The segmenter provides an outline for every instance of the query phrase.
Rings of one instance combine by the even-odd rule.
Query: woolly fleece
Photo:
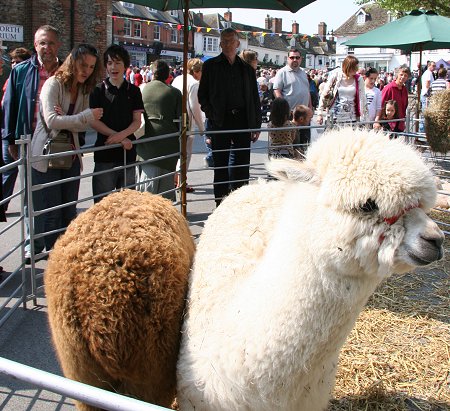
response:
[[[443,234],[425,213],[435,202],[436,189],[433,175],[412,147],[399,140],[390,140],[381,134],[348,128],[330,132],[312,146],[304,163],[293,160],[272,160],[268,165],[269,172],[280,180],[249,185],[231,193],[208,219],[200,239],[191,276],[178,366],[178,401],[181,411],[276,411],[308,411],[325,410],[333,388],[339,352],[359,313],[379,283],[394,272],[403,272],[417,265],[424,265],[442,257]],[[399,217],[391,226],[384,219]]]
[[[74,219],[51,253],[44,279],[52,336],[65,377],[105,389],[123,393],[159,405],[169,407],[174,399],[176,382],[175,368],[179,345],[181,321],[187,287],[188,276],[194,253],[194,244],[187,223],[170,202],[158,196],[126,190],[109,196]],[[77,402],[78,409],[91,410],[95,408]]]

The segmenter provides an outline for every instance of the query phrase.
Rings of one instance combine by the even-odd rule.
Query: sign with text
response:
[[[23,26],[19,25],[6,24],[0,23],[0,40],[6,41],[19,42],[23,42]]]

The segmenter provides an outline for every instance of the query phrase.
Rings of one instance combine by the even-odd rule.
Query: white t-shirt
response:
[[[354,82],[348,85],[340,84],[338,88],[338,96],[334,105],[334,114],[336,122],[348,122],[356,120],[355,103],[355,97],[356,93],[355,80],[352,81]]]
[[[421,78],[421,88],[422,86],[421,92],[421,96],[427,95],[429,87],[426,87],[426,82],[429,81],[431,86],[431,84],[434,80],[433,73],[429,70],[427,69],[423,74]]]
[[[368,119],[368,121],[374,121],[376,116],[376,111],[381,110],[382,104],[382,95],[380,91],[377,87],[373,87],[372,89],[365,88],[366,99],[367,103]]]

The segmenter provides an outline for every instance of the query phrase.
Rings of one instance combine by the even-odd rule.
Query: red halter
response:
[[[407,212],[411,210],[419,207],[419,205],[417,204],[408,207],[400,211],[401,212],[397,215],[392,217],[384,218],[383,220],[390,226],[394,224]],[[381,245],[385,237],[384,233],[383,235],[382,233],[379,238],[379,244]]]
[[[395,216],[387,218],[384,218],[384,220],[388,225],[392,225],[396,222],[407,212],[415,208],[417,208],[420,206],[418,205],[413,205],[401,210],[399,214]]]

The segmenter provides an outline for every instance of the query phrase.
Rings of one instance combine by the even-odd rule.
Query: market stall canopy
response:
[[[437,61],[436,62],[436,66],[439,70],[440,65],[443,64],[444,66],[444,68],[449,69],[450,67],[450,62],[448,62],[442,59],[441,59]]]
[[[303,7],[315,1],[316,0],[241,0],[237,1],[213,0],[194,0],[190,1],[182,0],[133,0],[132,3],[138,4],[154,8],[161,11],[185,9],[186,6],[191,9],[214,8],[242,8],[261,9],[287,11],[294,13],[301,9]]]
[[[450,18],[438,15],[432,11],[413,10],[407,15],[361,35],[344,43],[344,45],[354,48],[369,47],[378,47],[398,49],[408,52],[416,51],[442,49],[450,47]]]

